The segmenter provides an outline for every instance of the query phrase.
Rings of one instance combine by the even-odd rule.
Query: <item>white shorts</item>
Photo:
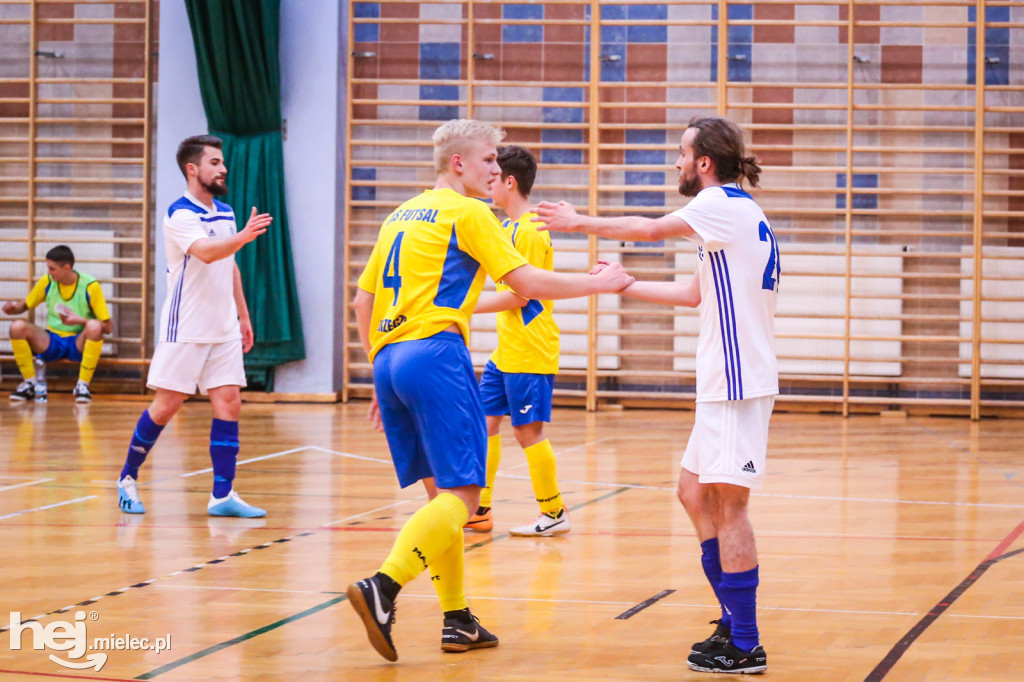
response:
[[[681,464],[682,468],[698,475],[700,483],[727,483],[754,489],[760,488],[765,474],[768,429],[775,399],[775,395],[734,401],[697,402],[695,421]]]
[[[229,385],[246,386],[243,358],[242,343],[239,338],[229,341],[217,343],[159,342],[155,348],[148,375],[147,386],[153,389],[161,388],[191,395],[198,389],[204,396],[212,388]]]

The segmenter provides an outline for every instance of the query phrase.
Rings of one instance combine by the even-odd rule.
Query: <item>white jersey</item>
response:
[[[167,260],[168,295],[162,308],[159,341],[176,342],[217,343],[242,338],[233,294],[235,261],[232,256],[208,264],[193,256],[188,255],[188,250],[193,243],[201,239],[218,239],[232,236],[237,230],[233,212],[229,205],[215,199],[212,211],[187,192],[171,205],[163,223]]]
[[[683,208],[673,213],[687,222],[697,234],[687,237],[698,244],[698,274],[701,294],[700,323],[696,360],[697,402],[738,400],[778,394],[778,372],[774,341],[774,322],[780,267],[778,246],[764,213],[748,194],[734,184],[704,188]]]

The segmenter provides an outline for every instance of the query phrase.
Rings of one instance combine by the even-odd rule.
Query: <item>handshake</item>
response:
[[[601,279],[601,293],[614,293],[619,292],[629,287],[635,282],[635,278],[627,273],[623,266],[619,263],[611,263],[600,260],[590,270],[589,275]]]

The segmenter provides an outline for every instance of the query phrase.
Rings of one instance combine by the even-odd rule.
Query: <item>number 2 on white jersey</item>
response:
[[[777,242],[769,225],[762,220],[759,224],[759,235],[760,241],[765,241],[769,242],[770,250],[768,261],[763,275],[762,288],[770,291],[777,290],[778,282],[780,277],[781,271],[778,247]]]

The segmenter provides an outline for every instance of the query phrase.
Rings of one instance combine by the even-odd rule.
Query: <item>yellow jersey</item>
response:
[[[79,277],[74,284],[68,285],[59,284],[51,279],[49,275],[42,276],[33,287],[25,301],[28,308],[33,309],[46,301],[48,305],[47,329],[63,337],[76,335],[82,331],[83,325],[65,325],[61,323],[59,315],[53,308],[55,303],[64,303],[76,314],[85,319],[97,319],[104,322],[111,318],[99,282],[89,275],[79,272]]]
[[[553,317],[553,302],[531,299],[524,307],[498,312],[497,317],[498,345],[491,358],[497,368],[506,373],[558,374],[560,348],[559,329]],[[533,266],[552,271],[554,254],[549,232],[537,230],[531,219],[536,213],[527,212],[514,222],[506,220],[502,226],[516,250]],[[498,282],[498,292],[511,289],[503,282]]]
[[[455,323],[468,345],[469,339],[469,318],[476,306],[486,274],[496,282],[509,272],[528,263],[505,236],[496,217],[485,203],[447,188],[428,190],[404,203],[384,221],[367,264],[358,281],[358,288],[375,295],[370,329],[371,361],[382,347],[394,342],[428,338]]]

